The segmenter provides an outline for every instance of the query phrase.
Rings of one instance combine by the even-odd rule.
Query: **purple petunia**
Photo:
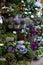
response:
[[[39,45],[40,44],[36,41],[32,44],[31,44],[30,48],[33,50],[36,50]]]
[[[34,29],[35,30],[31,30],[31,33],[34,35],[36,35],[38,31]]]
[[[14,50],[14,47],[13,46],[9,46],[8,48],[8,52],[12,52],[13,54]]]

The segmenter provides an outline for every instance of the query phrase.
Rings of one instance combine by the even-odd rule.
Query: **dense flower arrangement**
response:
[[[0,16],[1,21],[0,24],[0,31],[1,29],[0,36],[0,55],[1,57],[5,57],[7,61],[8,65],[11,65],[14,61],[15,63],[18,62],[20,60],[25,60],[23,59],[27,60],[25,61],[30,60],[30,63],[36,56],[37,58],[39,54],[40,56],[43,52],[43,43],[42,45],[43,41],[43,20],[42,16],[40,17],[41,16],[37,16],[37,11],[41,8],[37,7],[34,7],[33,3],[34,4],[33,2],[30,3],[29,1],[30,5],[28,3],[27,7],[23,6],[25,5],[23,0],[22,2],[23,4],[20,3],[18,7],[18,3],[17,5],[15,4],[10,4],[9,7],[4,6],[3,8],[2,6],[1,13],[2,17]]]

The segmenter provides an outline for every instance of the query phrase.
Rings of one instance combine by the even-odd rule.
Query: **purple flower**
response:
[[[24,22],[28,20],[28,18],[21,18],[21,21],[25,21]]]
[[[27,22],[28,18],[14,18],[14,21],[18,22],[16,23],[21,23],[21,21],[25,22],[26,20]]]
[[[31,24],[30,23],[29,28],[32,28],[33,25]]]
[[[27,28],[30,28],[31,29],[34,25],[33,21],[32,24],[31,22],[28,26],[27,24]]]
[[[14,18],[14,21],[18,23],[22,22],[21,21],[21,18]]]
[[[14,52],[14,47],[13,46],[9,46],[8,48],[8,52]]]
[[[31,44],[30,48],[33,50],[36,50],[39,45],[40,44],[36,41],[32,44]]]
[[[34,35],[36,35],[38,31],[34,29],[35,30],[31,30],[31,33]]]
[[[9,21],[13,21],[13,17],[9,17],[8,19]]]

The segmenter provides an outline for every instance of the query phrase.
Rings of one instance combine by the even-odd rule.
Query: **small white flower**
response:
[[[31,18],[34,18],[34,15],[31,15]]]
[[[29,13],[25,12],[23,13],[27,14]]]
[[[34,38],[34,43],[36,40],[36,38]]]
[[[25,42],[22,40],[16,42],[19,44],[23,44]]]
[[[25,11],[29,9],[25,8]]]
[[[6,11],[9,12],[9,10]]]
[[[25,48],[24,44],[23,46],[22,44],[21,48]]]
[[[38,10],[38,8],[35,8],[35,10]]]
[[[25,31],[23,28],[21,32],[24,33]]]
[[[42,16],[42,13],[41,14]]]
[[[14,11],[14,9],[11,9],[11,11]]]
[[[42,35],[43,37],[43,32]]]
[[[14,34],[16,34],[16,31],[13,31]]]
[[[41,41],[43,42],[43,38]]]
[[[31,14],[31,12],[27,12],[30,14]]]
[[[40,35],[38,38],[38,40],[39,42],[42,38]]]
[[[38,12],[37,15],[39,17],[41,17],[41,12]]]
[[[39,26],[35,26],[35,29],[40,29],[42,28],[38,25]]]
[[[0,46],[3,46],[5,44],[1,44],[0,42]]]
[[[0,24],[4,23],[3,22],[1,15],[0,18]]]
[[[25,3],[23,2],[25,1],[21,0],[22,3]]]
[[[40,26],[43,27],[43,25]]]
[[[3,7],[2,8],[2,9],[6,9],[9,8],[5,6]]]

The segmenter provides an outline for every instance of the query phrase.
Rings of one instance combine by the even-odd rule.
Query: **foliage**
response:
[[[5,61],[0,61],[0,65],[7,65],[7,62]]]
[[[12,53],[8,53],[5,55],[5,57],[9,63],[10,60],[10,62],[16,59],[15,55]]]
[[[29,59],[34,59],[35,55],[34,51],[33,51],[30,49],[29,48],[26,54],[26,57]]]

